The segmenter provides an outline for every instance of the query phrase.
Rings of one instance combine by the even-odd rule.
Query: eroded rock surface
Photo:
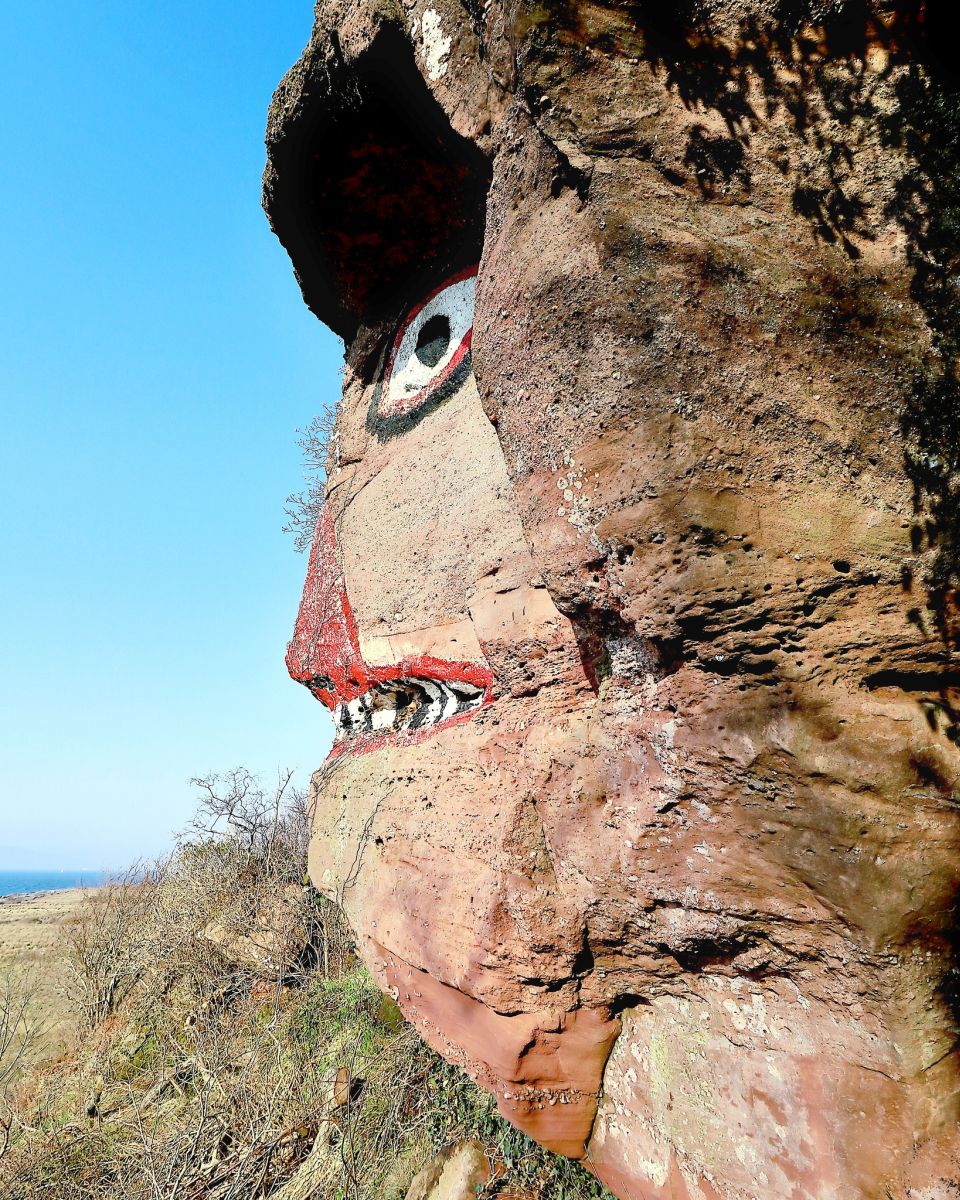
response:
[[[406,1195],[406,1200],[474,1200],[490,1176],[490,1165],[481,1146],[475,1142],[466,1142],[458,1145],[448,1147],[423,1168],[414,1179]]]
[[[957,895],[960,867],[955,649],[958,465],[956,300],[960,105],[944,60],[944,10],[932,4],[747,0],[620,5],[320,0],[312,42],[279,89],[269,117],[265,207],[291,256],[308,305],[346,340],[345,392],[330,448],[328,487],[288,666],[337,716],[335,751],[314,778],[313,882],[346,907],[367,962],[427,1040],[495,1093],[502,1112],[549,1147],[584,1160],[624,1200],[822,1200],[958,1194]]]

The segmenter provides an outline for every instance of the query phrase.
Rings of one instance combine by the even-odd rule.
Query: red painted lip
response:
[[[332,712],[393,681],[421,681],[431,685],[464,684],[481,693],[481,699],[467,711],[458,712],[423,727],[379,732],[362,731],[336,738],[330,757],[367,752],[386,745],[414,745],[439,731],[468,720],[493,699],[493,675],[485,663],[446,660],[420,654],[386,666],[369,666],[361,653],[356,622],[348,598],[338,552],[333,521],[327,505],[323,505],[311,549],[307,577],[292,640],[287,648],[286,663],[291,678],[302,684]]]

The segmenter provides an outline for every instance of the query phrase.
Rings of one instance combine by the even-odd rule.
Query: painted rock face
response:
[[[364,0],[323,0],[313,40],[271,109],[264,199],[312,309],[345,338],[347,361],[327,486],[287,666],[333,715],[337,740],[314,781],[313,882],[347,909],[366,962],[427,1040],[495,1093],[501,1111],[538,1140],[585,1161],[623,1200],[848,1200],[910,1194],[936,1200],[953,1195],[958,1120],[956,902],[960,887],[955,495],[957,346],[950,339],[950,239],[934,203],[957,172],[922,136],[939,83],[917,23],[865,11],[807,26],[798,6],[755,0],[704,15],[646,17],[642,6],[485,6],[470,19],[446,0],[396,12]],[[919,221],[907,194],[930,206]]]
[[[515,507],[496,495],[510,493],[501,452],[481,408],[470,363],[475,267],[445,282],[403,317],[388,345],[367,398],[363,431],[357,431],[354,465],[324,509],[316,533],[303,603],[287,661],[291,673],[332,710],[336,727],[333,757],[412,743],[467,718],[493,699],[492,676],[475,628],[487,606],[475,583],[507,557],[520,555],[527,576],[532,571]],[[444,443],[461,427],[471,432],[471,453],[452,469]],[[443,404],[449,411],[431,420]]]
[[[566,998],[544,1005],[545,978],[569,990],[584,938],[582,915],[560,896],[529,783],[520,783],[509,763],[538,729],[592,697],[571,622],[558,612],[531,555],[498,439],[480,401],[470,355],[476,268],[459,271],[412,306],[385,340],[372,380],[348,383],[338,429],[335,464],[313,547],[287,667],[332,711],[337,731],[329,762],[315,782],[316,815],[310,874],[353,913],[363,911],[370,964],[429,1038],[449,1053],[453,1042],[511,1117],[568,1153],[582,1154],[596,1106],[600,1071],[617,1024],[606,1010],[577,1012]],[[500,961],[496,946],[522,945],[522,962]],[[565,1070],[554,1060],[560,1046],[569,1059]],[[513,1015],[500,1015],[506,987]],[[356,869],[345,858],[360,851]]]

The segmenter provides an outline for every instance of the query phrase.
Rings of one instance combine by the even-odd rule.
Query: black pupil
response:
[[[415,349],[416,356],[423,364],[430,368],[435,367],[442,358],[449,346],[451,334],[449,321],[447,317],[441,314],[436,314],[428,319],[420,329]]]

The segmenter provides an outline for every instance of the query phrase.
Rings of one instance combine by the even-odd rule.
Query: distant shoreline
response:
[[[35,896],[93,886],[99,886],[110,876],[108,871],[100,869],[67,868],[46,870],[36,869],[0,869],[0,900],[11,896],[22,897]]]
[[[95,890],[103,884],[83,884],[60,888],[51,888],[0,895],[0,906],[20,904],[52,896],[62,896],[66,897],[73,893],[85,892]]]

